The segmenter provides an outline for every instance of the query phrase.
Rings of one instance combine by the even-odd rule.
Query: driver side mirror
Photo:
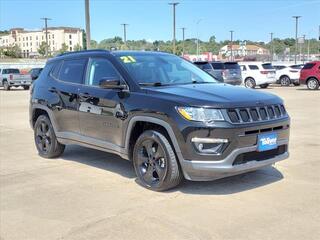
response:
[[[105,89],[117,89],[122,90],[127,89],[127,85],[123,84],[121,84],[121,80],[119,79],[104,77],[106,78],[102,78],[99,82],[99,87]]]

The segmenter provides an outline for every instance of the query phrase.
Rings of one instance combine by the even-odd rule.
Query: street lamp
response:
[[[197,33],[197,61],[199,58],[199,24],[202,20],[203,19],[199,19],[196,23]]]
[[[87,50],[90,49],[91,38],[90,34],[91,36],[90,29],[90,15],[89,4],[89,0],[85,0],[85,16],[86,32],[86,46]]]
[[[271,31],[270,35],[270,39],[271,37],[270,42],[270,50],[271,53],[270,56],[271,54],[270,59],[271,63],[273,60],[273,51],[274,53],[273,44],[273,34]]]
[[[127,45],[126,42],[127,38],[126,40],[126,26],[128,26],[128,24],[124,23],[120,25],[124,26],[123,27],[124,41],[125,47]]]
[[[302,17],[300,16],[293,16],[294,19],[295,17],[295,24],[296,22],[295,26],[296,24],[295,29],[295,37],[296,41],[295,50],[295,65],[297,61],[298,44],[298,19]]]
[[[182,45],[183,43],[182,50],[182,56],[184,56],[185,50],[185,29],[187,28],[183,27],[181,28],[182,32],[182,41],[183,39]]]
[[[234,31],[232,29],[230,32],[230,36],[231,44],[230,42],[231,47],[230,51],[231,49],[231,61],[233,61],[233,35]]]
[[[173,9],[173,54],[177,53],[176,52],[176,12],[175,14],[176,10],[176,6],[180,3],[178,2],[171,2],[173,3],[169,3],[167,4],[172,5]]]
[[[43,20],[44,20],[45,24],[45,30],[46,44],[46,57],[48,57],[48,46],[49,48],[48,39],[48,29],[47,22],[48,20],[52,20],[52,19],[45,17],[40,19]]]

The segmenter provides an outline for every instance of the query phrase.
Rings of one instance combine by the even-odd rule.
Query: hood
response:
[[[248,107],[283,103],[281,99],[275,95],[268,93],[264,92],[258,89],[249,89],[242,87],[225,84],[213,83],[215,84],[196,84],[178,85],[148,88],[148,93],[156,97],[160,97],[177,102],[177,104],[181,104],[189,106],[193,106],[225,108],[244,107]]]

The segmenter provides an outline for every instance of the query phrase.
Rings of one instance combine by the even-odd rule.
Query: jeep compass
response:
[[[282,100],[274,95],[217,82],[211,75],[189,62],[171,54],[156,52],[90,50],[63,54],[49,60],[38,79],[32,84],[30,106],[30,123],[34,131],[35,144],[40,156],[47,158],[60,157],[67,144],[75,144],[116,154],[125,159],[132,161],[136,175],[143,186],[156,191],[163,191],[177,186],[183,178],[196,181],[212,180],[255,170],[275,163],[288,157],[288,145],[290,120]]]

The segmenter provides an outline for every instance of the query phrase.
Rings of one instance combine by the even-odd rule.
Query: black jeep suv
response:
[[[64,54],[49,60],[38,80],[34,82],[31,90],[30,113],[30,123],[34,130],[35,144],[40,155],[47,158],[59,157],[63,152],[66,144],[76,144],[117,154],[126,159],[131,160],[138,178],[145,187],[159,191],[175,187],[184,178],[197,181],[211,180],[254,170],[274,163],[288,157],[289,117],[279,97],[269,94],[216,82],[212,76],[187,61],[174,55],[157,52],[147,52],[90,50]]]

